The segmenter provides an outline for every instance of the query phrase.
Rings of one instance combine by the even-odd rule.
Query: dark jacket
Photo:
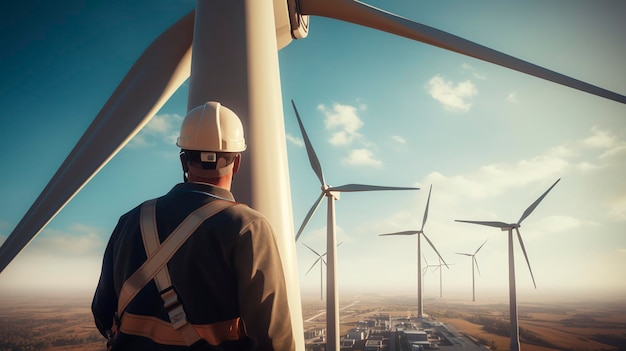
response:
[[[295,350],[283,270],[274,235],[268,222],[262,214],[244,205],[236,205],[218,213],[204,222],[180,248],[168,263],[168,267],[172,282],[183,305],[189,322],[195,325],[204,325],[242,317],[249,335],[254,339],[259,350]],[[101,275],[92,303],[92,310],[96,325],[103,335],[112,327],[120,289],[127,278],[147,259],[140,232],[140,205],[122,216],[111,236],[104,255]],[[234,201],[232,194],[224,188],[200,183],[184,183],[176,185],[169,193],[157,199],[156,211],[157,228],[161,242],[194,210],[217,198]],[[168,318],[155,284],[152,280],[137,295],[126,309],[126,313],[157,317],[166,322]],[[113,350],[184,350],[186,347],[158,344],[148,337],[119,333]]]

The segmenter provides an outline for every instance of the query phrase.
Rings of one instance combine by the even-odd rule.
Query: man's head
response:
[[[211,101],[190,110],[182,123],[180,134],[176,144],[181,148],[181,161],[186,180],[206,182],[216,184],[222,179],[230,179],[237,171],[240,159],[240,153],[246,149],[243,127],[241,121],[234,112],[217,102]]]

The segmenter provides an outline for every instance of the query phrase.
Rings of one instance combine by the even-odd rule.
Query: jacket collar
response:
[[[231,201],[235,201],[233,194],[227,189],[210,184],[202,183],[187,182],[177,184],[170,192],[185,192],[202,193],[211,196]]]

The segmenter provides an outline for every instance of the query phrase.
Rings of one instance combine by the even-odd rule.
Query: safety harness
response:
[[[238,203],[225,200],[217,199],[196,210],[183,220],[175,230],[161,243],[159,239],[156,223],[156,198],[143,203],[141,207],[140,226],[147,259],[123,284],[118,299],[118,306],[109,343],[112,344],[114,338],[120,332],[127,334],[147,337],[158,343],[171,345],[190,346],[204,339],[208,344],[217,345],[225,341],[236,340],[246,335],[243,323],[239,317],[226,321],[203,325],[193,325],[188,322],[184,308],[171,282],[167,263],[175,253],[203,222],[215,214]],[[127,306],[144,286],[154,278],[170,322],[166,322],[156,317],[132,314],[124,311]]]

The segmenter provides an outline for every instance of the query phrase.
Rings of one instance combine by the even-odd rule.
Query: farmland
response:
[[[94,326],[90,310],[90,297],[37,297],[15,296],[11,297],[0,297],[0,351],[9,350],[35,351],[80,350],[92,351],[105,349],[104,340]],[[519,309],[522,349],[528,351],[569,350],[573,351],[626,350],[626,304],[622,301],[576,301],[578,302],[520,303]],[[474,302],[439,299],[425,300],[425,312],[433,319],[445,323],[459,332],[483,343],[495,350],[509,350],[508,323],[508,304],[492,302]],[[341,333],[345,334],[358,321],[387,315],[393,318],[415,317],[415,297],[370,295],[356,296],[343,296],[340,305]],[[303,316],[305,329],[325,326],[325,301],[311,297],[303,297]]]

